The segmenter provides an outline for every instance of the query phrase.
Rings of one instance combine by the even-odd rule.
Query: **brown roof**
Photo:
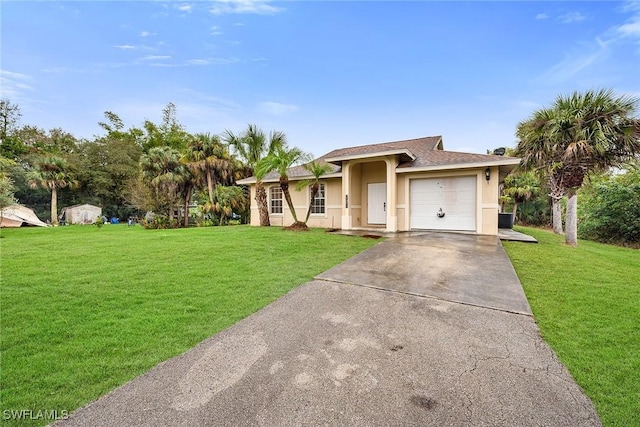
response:
[[[419,168],[432,169],[430,168],[445,169],[449,166],[456,166],[485,164],[506,164],[515,165],[517,159],[505,156],[444,151],[441,136],[430,136],[421,138],[336,149],[315,160],[321,162],[329,162],[333,170],[330,174],[341,174],[341,161],[353,158],[374,156],[378,153],[382,154],[390,152],[408,152],[409,154],[401,156],[401,163],[397,166],[397,171]],[[289,178],[296,179],[309,177],[310,175],[302,165],[289,169],[288,174]],[[264,177],[264,181],[278,180],[278,174],[273,172]],[[253,176],[246,181],[254,182]]]
[[[403,149],[407,149],[417,156],[419,151],[432,151],[438,149],[438,146],[442,147],[442,136],[433,136],[414,139],[391,142],[344,148],[335,150],[321,157],[326,158],[335,158],[349,156],[354,156],[372,154]]]

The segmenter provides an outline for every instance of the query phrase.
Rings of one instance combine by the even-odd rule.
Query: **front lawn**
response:
[[[168,230],[144,230],[138,226],[108,225],[99,229],[94,226],[4,229],[0,240],[1,270],[1,313],[0,336],[1,368],[0,410],[7,425],[42,425],[51,420],[8,420],[11,411],[32,410],[27,418],[38,418],[38,411],[72,411],[146,371],[158,363],[183,352],[202,340],[237,322],[323,271],[377,243],[371,239],[326,234],[322,230],[294,233],[275,228],[260,228],[241,226]]]
[[[503,242],[521,281],[542,335],[594,403],[604,426],[640,426],[640,251],[581,240],[578,247],[574,248],[563,244],[564,238],[547,231],[528,228],[517,228],[539,240],[539,244],[527,244],[515,242]]]

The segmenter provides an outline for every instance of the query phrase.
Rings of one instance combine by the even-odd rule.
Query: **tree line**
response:
[[[0,208],[17,202],[33,208],[40,217],[54,224],[58,223],[58,206],[88,203],[101,206],[106,217],[129,218],[138,216],[146,227],[161,228],[187,226],[194,220],[201,224],[222,225],[239,216],[244,223],[249,220],[250,202],[247,188],[236,185],[237,181],[255,174],[258,178],[257,197],[262,225],[269,225],[266,195],[261,179],[275,169],[280,175],[280,183],[289,204],[290,198],[286,169],[296,164],[309,160],[311,156],[295,147],[290,147],[283,132],[273,131],[268,135],[253,124],[238,134],[226,129],[222,135],[207,133],[190,134],[177,120],[175,104],[170,103],[162,110],[162,120],[159,124],[146,119],[141,127],[126,128],[121,118],[114,112],[104,112],[105,120],[98,123],[104,133],[90,140],[80,139],[58,128],[47,131],[31,125],[20,126],[21,109],[6,98],[0,101]],[[317,178],[327,170],[325,165],[319,167],[313,163]],[[312,191],[314,183],[305,181]],[[195,216],[193,206],[197,206]]]
[[[600,89],[557,96],[551,106],[537,110],[516,126],[517,146],[506,153],[523,158],[519,167],[506,178],[501,196],[501,203],[513,206],[513,211],[523,222],[535,225],[551,225],[555,233],[565,234],[567,244],[576,245],[578,237],[607,242],[637,245],[640,241],[640,121],[635,115],[640,100],[632,96],[618,96],[611,90]],[[578,195],[584,201],[578,208]],[[518,206],[524,207],[518,216]]]

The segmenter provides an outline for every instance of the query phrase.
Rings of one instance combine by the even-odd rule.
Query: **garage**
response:
[[[410,229],[451,230],[476,231],[476,176],[465,176],[463,177],[453,177],[418,179],[410,180]]]

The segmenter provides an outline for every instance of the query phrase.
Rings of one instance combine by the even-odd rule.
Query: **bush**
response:
[[[171,219],[166,215],[155,215],[154,217],[149,219],[145,218],[140,221],[141,225],[146,229],[172,229],[180,227],[180,222],[176,219]]]
[[[580,192],[578,232],[581,238],[608,243],[614,243],[636,245],[640,243],[640,171],[629,171],[624,174],[611,177],[605,176],[595,180]]]

